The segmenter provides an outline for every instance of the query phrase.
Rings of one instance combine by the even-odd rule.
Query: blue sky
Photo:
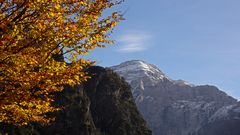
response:
[[[126,20],[121,22],[114,31],[112,38],[116,40],[116,44],[103,49],[97,49],[90,53],[90,59],[97,61],[98,65],[105,66],[112,66],[128,60],[139,59],[158,66],[166,75],[173,79],[182,79],[195,85],[207,84],[214,85],[236,98],[240,99],[240,7],[239,9],[240,1],[238,0],[127,0],[115,10],[124,11]]]

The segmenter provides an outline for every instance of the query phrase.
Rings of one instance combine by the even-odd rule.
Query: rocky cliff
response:
[[[201,133],[205,134],[211,126],[214,131],[216,127],[210,123],[211,118],[221,109],[227,106],[229,106],[237,103],[237,100],[229,96],[225,93],[221,91],[217,88],[213,86],[206,85],[200,86],[195,86],[186,82],[182,80],[174,80],[168,77],[159,69],[153,65],[140,60],[135,60],[131,61],[128,61],[116,66],[110,67],[115,71],[121,76],[130,84],[132,88],[132,92],[136,103],[140,111],[149,125],[153,132],[153,135],[196,135]],[[212,131],[211,135],[215,135]],[[217,123],[219,121],[214,121]]]
[[[62,111],[50,114],[48,115],[56,117],[56,121],[48,126],[44,126],[37,123],[33,123],[25,127],[18,128],[13,126],[9,125],[0,124],[0,133],[7,133],[11,135],[151,135],[151,133],[142,117],[138,111],[131,93],[130,87],[124,80],[111,70],[107,70],[103,68],[99,67],[92,67],[88,69],[89,74],[94,76],[84,84],[73,88],[67,86],[62,93],[56,93],[56,101],[55,105],[65,107]]]
[[[198,135],[240,135],[240,103],[236,103],[238,104],[228,105],[230,106],[225,106],[221,108],[212,115],[207,123],[203,127],[202,126],[198,132]]]

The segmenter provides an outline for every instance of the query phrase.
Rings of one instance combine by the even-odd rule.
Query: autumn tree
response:
[[[47,113],[55,111],[59,109],[52,106],[53,98],[52,93],[57,92],[62,90],[64,85],[74,85],[79,84],[86,80],[89,76],[84,72],[84,68],[93,64],[93,62],[88,60],[82,59],[77,56],[82,55],[86,55],[89,51],[99,47],[103,47],[114,42],[108,37],[112,30],[122,18],[119,12],[111,12],[109,16],[103,15],[103,11],[110,8],[115,5],[121,3],[121,1],[105,0],[0,0],[0,122],[8,123],[18,125],[28,124],[30,122],[40,122],[47,123],[52,120],[44,115]],[[63,56],[70,64],[56,59],[56,56]]]

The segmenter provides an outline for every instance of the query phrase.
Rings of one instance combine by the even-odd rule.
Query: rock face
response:
[[[138,111],[133,98],[131,92],[130,86],[121,78],[115,73],[111,70],[107,70],[103,68],[99,67],[90,67],[88,71],[93,77],[83,85],[74,88],[66,87],[64,91],[56,95],[56,105],[66,107],[62,111],[51,114],[56,117],[56,122],[49,126],[42,126],[38,124],[34,123],[26,127],[17,128],[10,125],[6,125],[0,124],[0,133],[7,133],[11,135],[151,135],[151,132],[146,125],[146,123]]]
[[[198,132],[199,135],[236,135],[240,135],[240,103],[237,103],[237,104],[226,106],[225,106],[221,108],[213,115],[211,117],[207,124],[202,127]]]
[[[84,89],[89,98],[91,102],[90,108],[93,119],[95,126],[101,130],[101,132],[111,135],[151,135],[151,131],[148,129],[144,120],[138,111],[133,99],[131,91],[131,87],[125,82],[123,78],[119,78],[121,77],[111,70],[106,70],[100,67],[93,67],[89,69],[89,74],[97,74],[84,85]]]
[[[132,92],[136,103],[140,111],[144,117],[151,129],[152,129],[153,135],[196,135],[201,133],[205,134],[211,126],[213,131],[211,135],[215,135],[214,131],[218,128],[214,126],[210,122],[212,118],[219,110],[223,108],[237,103],[237,100],[229,96],[225,93],[221,91],[217,88],[213,86],[206,85],[202,86],[195,86],[188,83],[182,80],[173,80],[168,77],[155,66],[139,60],[134,60],[132,61],[128,61],[116,66],[110,67],[115,71],[121,76],[130,84],[132,88]],[[240,113],[236,114],[240,115]]]

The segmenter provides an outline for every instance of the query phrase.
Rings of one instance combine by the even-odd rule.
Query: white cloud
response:
[[[129,32],[121,36],[120,37],[117,41],[120,43],[120,48],[117,50],[120,52],[129,53],[134,52],[138,52],[143,51],[147,49],[148,49],[150,43],[149,42],[150,38],[151,40],[151,35],[147,33],[139,32],[140,31],[136,32]]]

